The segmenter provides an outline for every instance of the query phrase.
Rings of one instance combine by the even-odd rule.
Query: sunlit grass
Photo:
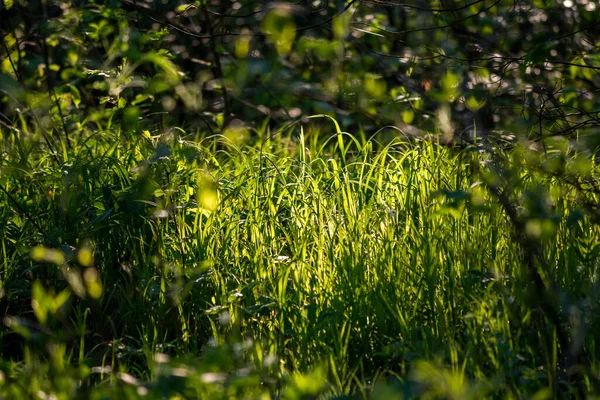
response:
[[[544,322],[528,297],[528,279],[510,222],[483,182],[491,159],[478,151],[453,149],[428,142],[390,142],[358,140],[338,131],[329,138],[315,129],[306,132],[298,126],[282,133],[256,132],[257,145],[244,145],[219,136],[201,140],[178,129],[157,135],[128,136],[109,131],[82,138],[63,162],[50,158],[34,136],[23,136],[11,146],[6,134],[1,183],[9,194],[0,196],[0,250],[5,327],[2,331],[2,389],[17,396],[54,394],[61,399],[84,393],[96,396],[158,396],[181,393],[189,397],[331,396],[352,393],[384,399],[399,395],[456,398],[551,396],[564,381],[564,371],[557,371],[555,327]],[[573,227],[566,222],[577,206],[574,190],[525,166],[518,173],[522,186],[515,191],[516,199],[541,186],[549,192],[557,222],[544,225],[542,220],[530,229],[542,239],[544,255],[573,307],[578,307],[580,322],[592,330],[596,322],[582,322],[597,306],[596,284],[598,230],[581,221]],[[580,338],[591,366],[597,368],[595,334],[582,333]]]

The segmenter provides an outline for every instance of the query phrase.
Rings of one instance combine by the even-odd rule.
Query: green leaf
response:
[[[36,280],[32,287],[32,299],[31,304],[35,315],[38,320],[42,325],[46,324],[47,320],[48,309],[47,308],[51,300],[48,297],[45,290],[40,282]]]
[[[175,84],[181,80],[181,76],[179,71],[176,65],[167,58],[166,55],[155,52],[152,52],[145,55],[144,61],[149,62],[153,64],[164,72],[167,78],[171,84]]]
[[[344,12],[334,18],[332,23],[333,29],[334,34],[337,39],[341,39],[345,37],[348,33],[350,28],[350,22],[352,17],[352,13],[348,12]]]
[[[551,51],[551,47],[547,44],[538,44],[532,51],[528,53],[524,60],[525,65],[531,64],[535,65],[540,63],[546,60]]]
[[[403,122],[407,124],[411,124],[413,121],[415,117],[415,113],[411,110],[406,110],[402,112],[402,118]]]
[[[204,173],[200,173],[197,178],[197,184],[196,197],[199,207],[208,212],[213,212],[217,210],[219,202],[218,185],[208,174]]]
[[[71,96],[71,98],[76,107],[78,108],[78,107],[81,102],[81,95],[79,90],[76,86],[69,84],[68,86]]]
[[[139,118],[141,114],[141,110],[137,107],[129,107],[124,109],[123,114],[123,126],[125,130],[133,130],[137,127]]]
[[[271,10],[266,16],[262,22],[261,27],[262,31],[275,46],[277,52],[281,57],[287,54],[291,51],[296,34],[296,25],[286,9],[279,7]]]
[[[476,111],[482,108],[486,103],[486,99],[480,99],[475,96],[471,96],[466,100],[465,104],[470,110],[475,111]]]

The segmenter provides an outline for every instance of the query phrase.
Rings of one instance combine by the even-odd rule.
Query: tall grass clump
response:
[[[155,398],[325,398],[348,395],[378,398],[547,398],[565,396],[584,398],[598,389],[598,219],[589,209],[598,201],[594,186],[598,170],[588,156],[560,143],[548,146],[546,157],[521,145],[489,151],[492,142],[458,149],[426,141],[367,141],[338,131],[331,138],[324,133],[329,122],[320,118],[308,131],[298,126],[280,132],[258,131],[247,142],[227,135],[203,138],[180,129],[132,134],[110,128],[71,137],[72,150],[49,153],[39,131],[3,131],[0,205],[0,266],[4,327],[1,332],[0,392],[8,397]]]

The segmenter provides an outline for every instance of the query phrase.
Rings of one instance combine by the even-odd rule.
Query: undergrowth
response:
[[[547,173],[553,161],[517,147],[503,152],[503,168],[479,146],[459,150],[429,142],[394,141],[381,143],[340,133],[329,138],[315,128],[307,130],[297,126],[281,132],[257,131],[248,143],[225,136],[204,138],[177,128],[161,132],[125,133],[110,128],[72,138],[72,149],[53,153],[45,147],[40,132],[4,131],[0,177],[0,267],[4,324],[0,336],[0,398],[306,398],[344,396],[355,398],[548,398],[560,395],[591,396],[598,378],[598,227],[581,211],[584,206],[577,188]],[[577,358],[567,372],[561,359],[567,351],[559,340],[560,328],[536,301],[523,247],[495,189],[505,182],[512,182],[504,192],[525,222],[526,235],[538,244],[547,269],[540,272],[547,285],[558,288],[557,306],[570,333],[569,355]],[[584,162],[589,177],[597,177],[592,161]],[[580,159],[565,168],[582,168]],[[575,373],[584,385],[572,384]]]

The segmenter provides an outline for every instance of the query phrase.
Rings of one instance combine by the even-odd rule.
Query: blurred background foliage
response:
[[[86,126],[116,123],[126,130],[181,126],[187,130],[200,130],[203,134],[220,133],[233,123],[253,128],[267,117],[278,126],[308,115],[324,113],[336,117],[345,131],[360,126],[369,134],[386,125],[398,126],[410,135],[442,134],[445,141],[455,138],[467,139],[499,131],[533,138],[581,135],[598,128],[600,104],[597,93],[600,82],[600,68],[598,4],[595,0],[580,0],[515,2],[511,0],[421,1],[410,3],[382,0],[269,2],[216,0],[191,2],[135,0],[70,2],[32,0],[2,2],[2,58],[0,81],[2,89],[2,123],[12,127],[15,115],[30,122],[38,119],[50,138],[69,136]]]

